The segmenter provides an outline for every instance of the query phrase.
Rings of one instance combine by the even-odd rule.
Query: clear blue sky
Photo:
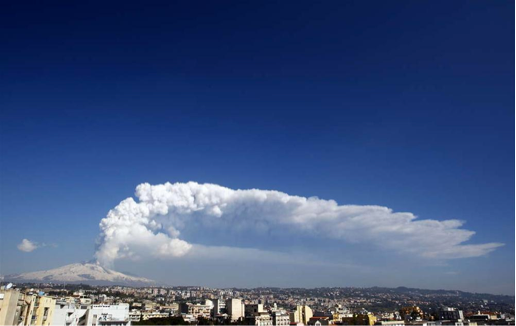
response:
[[[239,285],[343,285],[401,285],[514,294],[514,1],[324,1],[254,1],[73,2],[3,3],[0,16],[2,48],[0,54],[1,272],[5,274],[50,268],[92,258],[99,220],[123,199],[133,195],[137,184],[192,181],[213,183],[236,189],[274,189],[294,195],[336,200],[339,204],[380,205],[428,219],[457,219],[466,221],[465,228],[476,232],[470,243],[502,242],[506,245],[483,257],[458,259],[428,266],[384,251],[362,252],[352,260],[378,270],[364,276],[342,275],[334,269],[315,279],[310,271],[293,280],[287,268],[251,284],[237,271],[227,271]],[[126,270],[178,284],[232,285],[224,282],[225,277],[202,278],[188,262],[174,261],[173,277],[160,271],[160,263],[142,265],[119,262]],[[15,248],[24,237],[38,243],[55,244],[27,253]],[[396,272],[400,265],[414,266],[411,273]]]

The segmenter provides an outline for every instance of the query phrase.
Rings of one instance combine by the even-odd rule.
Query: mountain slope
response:
[[[51,282],[74,283],[97,284],[110,284],[137,285],[153,285],[155,282],[147,278],[132,276],[102,267],[99,263],[76,263],[49,270],[9,275],[5,276],[5,280],[16,282]]]

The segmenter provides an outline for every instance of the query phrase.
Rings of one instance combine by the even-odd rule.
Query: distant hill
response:
[[[58,268],[42,271],[31,272],[19,274],[6,275],[3,281],[18,282],[42,282],[65,283],[79,283],[95,285],[128,285],[135,286],[156,285],[155,281],[146,278],[129,275],[106,268],[97,263],[86,262],[88,263],[79,263],[67,265]]]

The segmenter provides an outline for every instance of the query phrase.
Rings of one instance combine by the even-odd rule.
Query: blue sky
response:
[[[430,260],[372,246],[367,242],[352,244],[322,237],[299,237],[285,254],[308,253],[295,278],[291,276],[292,265],[279,259],[267,262],[226,257],[200,262],[192,258],[135,262],[122,259],[116,262],[117,269],[177,284],[221,286],[346,286],[399,285],[514,294],[514,3],[507,1],[448,2],[444,1],[350,2],[162,2],[79,3],[58,2],[6,4],[0,15],[3,49],[0,53],[1,238],[1,274],[51,268],[93,258],[100,220],[141,183],[188,182],[211,183],[234,189],[273,189],[292,195],[334,200],[340,205],[378,205],[417,215],[421,219],[466,221],[462,228],[476,232],[467,244],[502,243],[506,244],[481,257],[444,260]],[[197,242],[245,243],[204,232],[196,235]],[[49,245],[27,253],[16,248],[23,238]],[[207,277],[205,269],[220,271]],[[314,261],[314,256],[325,257],[323,262]],[[337,261],[341,266],[323,264]]]

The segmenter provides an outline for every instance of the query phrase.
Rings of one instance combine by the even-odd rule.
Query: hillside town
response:
[[[406,325],[434,326],[441,325],[514,325],[514,296],[466,293],[461,291],[427,290],[404,288],[317,288],[313,289],[291,288],[219,289],[193,286],[167,287],[94,286],[82,284],[8,283],[0,287],[0,325],[26,325],[97,326],[101,325],[118,326],[143,325],[218,325],[296,326],[311,325],[317,326],[330,325],[387,325],[391,326]]]

